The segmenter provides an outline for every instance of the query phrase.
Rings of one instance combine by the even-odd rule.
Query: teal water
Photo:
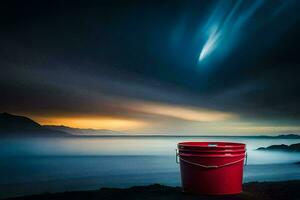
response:
[[[275,181],[300,179],[300,165],[292,164],[300,160],[300,153],[270,152],[256,151],[257,147],[267,146],[275,144],[290,144],[299,143],[300,139],[278,139],[231,137],[125,137],[100,137],[98,138],[56,138],[40,139],[36,138],[28,139],[0,139],[0,198],[38,193],[97,189],[101,187],[127,187],[137,185],[144,185],[157,183],[174,186],[180,186],[180,179],[179,168],[175,161],[175,151],[177,143],[181,141],[229,141],[246,143],[248,154],[248,164],[245,168],[244,178],[244,182],[255,181]]]

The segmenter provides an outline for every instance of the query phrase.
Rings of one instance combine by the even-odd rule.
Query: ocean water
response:
[[[300,166],[293,163],[300,161],[300,153],[274,152],[256,151],[257,148],[277,144],[289,144],[300,143],[300,139],[256,138],[234,137],[100,137],[96,138],[46,138],[10,139],[0,139],[0,198],[48,192],[55,192],[79,190],[88,190],[97,189],[101,187],[128,187],[136,185],[144,185],[158,183],[173,186],[180,186],[180,176],[179,167],[175,160],[175,150],[178,142],[187,141],[229,141],[246,143],[248,155],[248,162],[244,172],[244,182],[257,181],[276,181],[300,179]]]

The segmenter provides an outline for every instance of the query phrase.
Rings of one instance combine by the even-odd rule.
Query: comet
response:
[[[213,54],[221,57],[227,55],[233,48],[240,38],[241,32],[241,28],[246,25],[249,20],[263,5],[264,1],[258,0],[251,2],[250,5],[245,5],[245,2],[243,0],[239,0],[232,4],[228,3],[230,1],[222,1],[218,2],[218,3],[208,19],[206,24],[203,29],[203,31],[206,35],[205,41],[201,49],[198,60],[200,62],[204,61],[205,59]]]

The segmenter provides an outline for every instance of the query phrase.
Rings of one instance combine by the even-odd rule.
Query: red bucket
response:
[[[183,191],[188,193],[216,195],[227,194],[239,194],[242,190],[243,171],[244,161],[246,157],[245,144],[237,143],[215,142],[185,142],[177,144],[179,151],[176,155],[179,157],[180,163],[181,176]]]

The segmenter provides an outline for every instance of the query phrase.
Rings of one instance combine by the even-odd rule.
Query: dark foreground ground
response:
[[[123,199],[134,200],[201,200],[248,200],[252,199],[257,200],[300,200],[300,180],[298,181],[274,182],[255,182],[244,184],[244,192],[238,195],[216,196],[199,196],[181,193],[181,188],[177,187],[170,187],[156,184],[147,186],[132,187],[127,189],[109,188],[102,188],[98,190],[90,191],[67,192],[61,193],[50,194],[50,193],[45,194],[13,198],[11,199],[22,200],[20,199],[31,200],[103,200],[121,200]]]

